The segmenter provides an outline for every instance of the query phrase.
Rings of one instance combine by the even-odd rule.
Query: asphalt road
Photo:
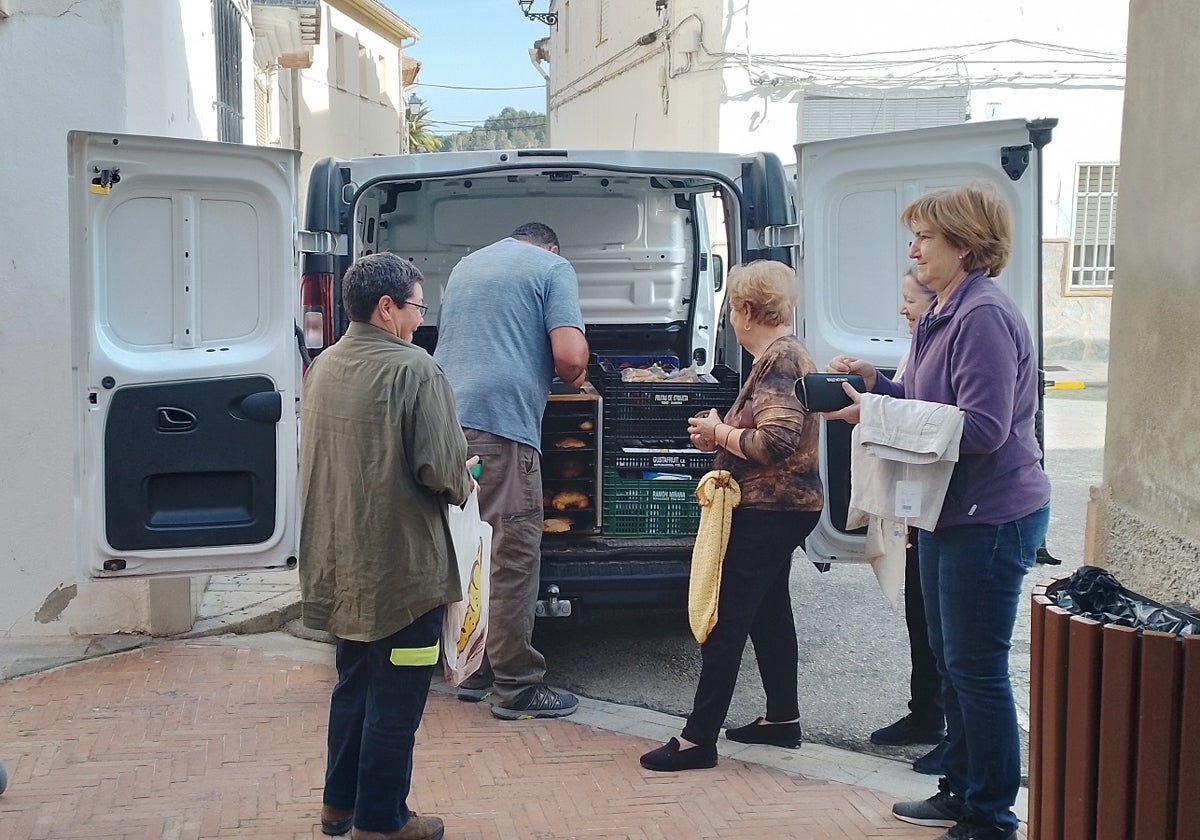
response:
[[[823,574],[803,560],[793,566],[791,589],[800,647],[800,704],[805,740],[894,757],[916,758],[927,747],[883,748],[869,744],[869,732],[904,715],[908,696],[908,649],[903,614],[887,605],[868,565],[840,564]],[[534,644],[548,657],[550,682],[590,697],[682,715],[689,713],[699,672],[699,654],[682,611],[593,610],[567,620],[539,620]],[[1029,629],[1028,592],[1037,584],[1069,572],[1082,562],[1085,517],[1089,486],[1101,481],[1106,403],[1104,389],[1047,393],[1046,406],[1047,469],[1053,484],[1052,513],[1047,547],[1062,565],[1036,567],[1026,580],[1026,592],[1014,637],[1012,673],[1023,728],[1027,728]],[[742,725],[763,714],[764,699],[752,650],[748,644],[727,725]]]

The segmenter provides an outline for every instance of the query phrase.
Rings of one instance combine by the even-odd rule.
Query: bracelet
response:
[[[729,441],[736,428],[730,425],[723,446],[728,452],[729,449]]]

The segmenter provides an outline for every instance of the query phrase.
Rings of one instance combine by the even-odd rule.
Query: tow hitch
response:
[[[569,599],[559,599],[560,588],[555,584],[550,584],[547,588],[548,598],[536,600],[535,609],[535,616],[541,618],[552,618],[569,617],[572,613],[572,604]]]

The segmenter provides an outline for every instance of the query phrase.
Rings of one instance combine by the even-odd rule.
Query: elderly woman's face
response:
[[[907,256],[917,262],[918,279],[921,284],[934,291],[939,293],[965,274],[962,265],[962,259],[966,251],[950,242],[943,233],[926,222],[918,220],[912,226],[913,239]]]
[[[927,289],[921,286],[913,276],[906,274],[902,281],[901,289],[902,301],[899,313],[906,318],[910,333],[914,330],[917,322],[933,303],[935,296]]]

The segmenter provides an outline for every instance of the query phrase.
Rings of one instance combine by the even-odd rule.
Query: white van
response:
[[[762,257],[795,264],[802,279],[797,331],[819,365],[841,352],[894,368],[908,343],[904,319],[896,313],[909,236],[898,218],[906,203],[930,189],[980,179],[993,181],[1015,212],[1013,257],[1000,281],[1040,336],[1040,152],[1055,121],[1007,120],[798,145],[794,181],[775,155],[539,149],[320,160],[310,174],[303,232],[296,225],[297,152],[249,146],[76,131],[69,135],[73,348],[78,403],[77,520],[80,570],[95,579],[293,568],[297,561],[297,412],[304,354],[318,353],[346,329],[337,283],[353,258],[378,251],[395,251],[421,268],[429,315],[415,340],[433,348],[441,288],[459,258],[533,220],[551,225],[578,276],[596,389],[551,397],[542,431],[548,515],[569,523],[543,540],[541,614],[568,614],[571,604],[683,603],[696,513],[689,494],[707,462],[685,448],[682,418],[703,407],[728,405],[748,364],[724,323],[722,285],[726,267]],[[849,429],[839,422],[824,429],[822,466],[828,505],[805,550],[816,564],[862,559],[862,536],[845,532]],[[663,360],[669,366],[694,367],[707,385],[626,385],[607,368]],[[555,488],[580,489],[589,505],[563,515],[552,506]],[[555,446],[568,431],[575,440],[569,454]]]

